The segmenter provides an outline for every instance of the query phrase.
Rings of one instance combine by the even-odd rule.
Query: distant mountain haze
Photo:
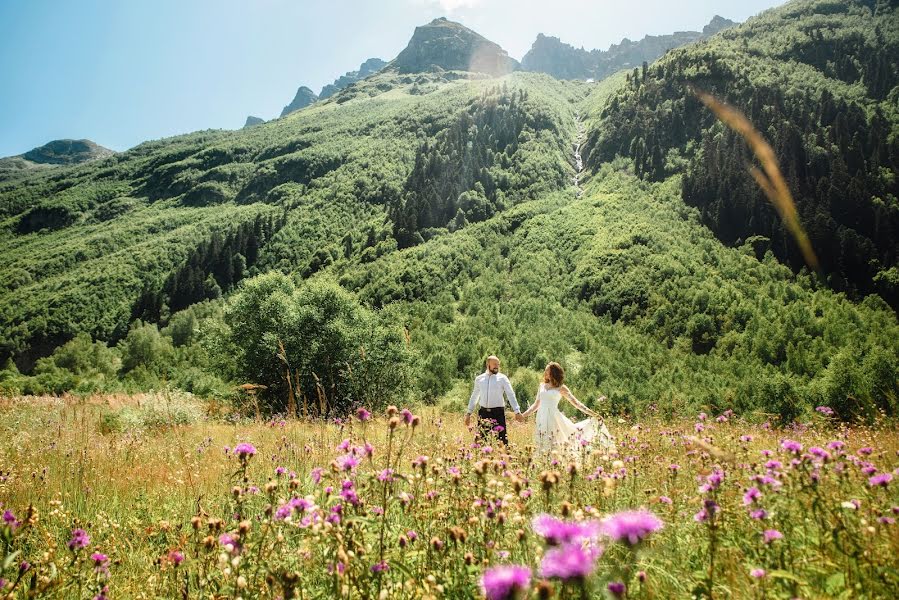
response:
[[[563,42],[558,38],[539,34],[530,51],[523,57],[521,65],[525,71],[543,72],[560,79],[589,79],[600,80],[622,69],[640,66],[644,61],[653,62],[669,50],[710,36],[726,28],[733,26],[734,22],[716,15],[710,23],[705,26],[702,31],[686,31],[660,36],[646,36],[641,40],[634,42],[625,38],[620,44],[613,44],[607,51],[578,49]]]

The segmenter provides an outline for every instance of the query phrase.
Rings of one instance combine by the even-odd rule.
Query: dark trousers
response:
[[[504,407],[489,408],[481,407],[478,409],[480,440],[484,441],[488,440],[495,436],[504,444],[508,445],[506,430],[506,419]],[[497,431],[497,427],[502,428]]]

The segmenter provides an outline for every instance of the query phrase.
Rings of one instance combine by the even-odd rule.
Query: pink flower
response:
[[[547,578],[558,578],[564,580],[569,580],[573,579],[580,580],[584,579],[594,571],[597,559],[602,555],[602,547],[594,544],[589,544],[586,548],[578,543],[570,543],[565,545],[551,548],[545,554],[540,565],[540,576]]]
[[[244,460],[255,455],[257,451],[253,445],[249,443],[240,443],[234,448],[234,452],[240,459]]]
[[[82,549],[89,545],[90,539],[86,531],[82,529],[78,528],[72,531],[72,536],[67,545],[70,549],[75,550]]]
[[[892,475],[889,473],[883,473],[881,474],[875,475],[869,478],[868,482],[871,487],[880,486],[885,487],[889,484],[892,479]]]
[[[608,591],[616,598],[620,598],[624,597],[626,587],[623,582],[608,582],[607,587]]]
[[[763,532],[763,541],[767,544],[774,540],[783,539],[783,534],[775,529],[768,529]]]
[[[511,600],[519,594],[525,593],[530,586],[531,570],[527,566],[509,565],[503,565],[487,569],[481,577],[481,588],[487,600]]]
[[[802,451],[803,447],[800,443],[793,440],[786,439],[781,442],[781,448],[787,451],[792,453],[797,454]]]
[[[743,503],[748,506],[752,504],[761,497],[761,492],[755,487],[750,487],[746,492],[743,497]]]
[[[356,412],[356,415],[359,421],[364,422],[368,421],[372,416],[370,412],[363,407],[359,407]]]
[[[602,522],[601,527],[602,532],[615,540],[631,546],[637,545],[651,533],[658,531],[663,527],[663,522],[651,512],[643,509],[634,511],[623,511],[609,517]]]
[[[600,531],[600,525],[597,521],[573,522],[565,522],[547,514],[542,514],[535,517],[532,522],[532,529],[539,535],[545,539],[549,545],[560,545],[596,539]]]
[[[750,571],[750,575],[754,578],[760,579],[765,577],[767,572],[763,569],[757,568]]]

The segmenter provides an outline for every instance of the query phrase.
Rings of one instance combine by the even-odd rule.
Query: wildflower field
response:
[[[532,464],[529,449],[534,424],[510,425],[510,447],[476,443],[458,414],[389,408],[386,415],[360,411],[347,420],[315,423],[201,418],[176,425],[153,422],[111,428],[107,399],[16,398],[0,400],[0,567],[0,597],[19,598],[535,598],[891,598],[899,584],[899,438],[894,425],[884,421],[872,427],[838,424],[822,406],[813,422],[781,428],[766,422],[749,423],[730,414],[694,416],[671,422],[609,420],[619,451],[612,456],[586,454],[579,469],[567,464]]]

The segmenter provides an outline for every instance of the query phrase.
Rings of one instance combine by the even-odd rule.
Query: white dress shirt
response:
[[[487,371],[478,376],[475,380],[467,411],[470,415],[474,411],[476,403],[485,408],[496,408],[505,406],[503,395],[507,397],[515,413],[520,413],[520,409],[513,389],[507,376],[501,373],[493,374]]]

